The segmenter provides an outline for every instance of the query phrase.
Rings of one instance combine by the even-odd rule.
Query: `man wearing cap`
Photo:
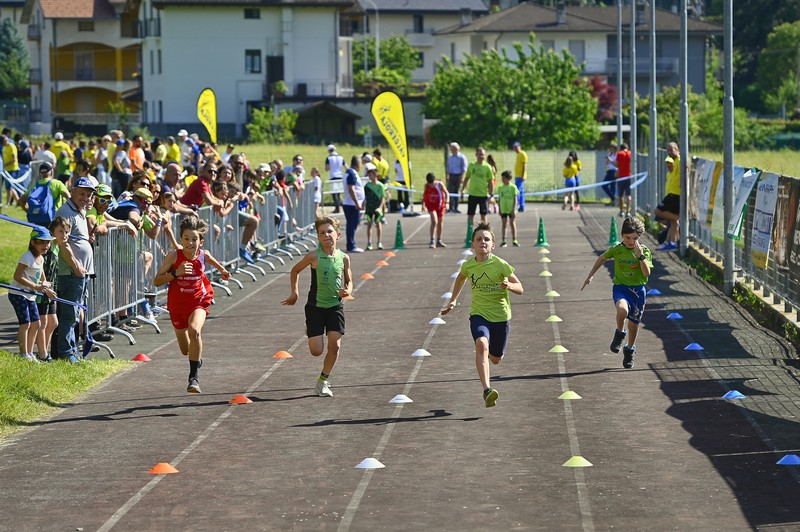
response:
[[[325,169],[329,174],[330,191],[341,190],[341,183],[344,173],[347,168],[344,158],[336,152],[336,147],[332,144],[327,146],[328,155],[325,164]],[[340,207],[341,201],[340,194],[337,192],[332,194],[334,203],[334,213],[340,212]]]
[[[667,146],[668,155],[665,160],[667,171],[665,189],[666,195],[654,211],[656,219],[665,220],[668,228],[665,241],[655,249],[659,251],[678,251],[681,193],[680,166],[680,153],[677,143],[671,141]]]
[[[64,141],[64,136],[62,132],[57,132],[54,136],[55,141],[50,148],[50,150],[56,157],[56,158],[60,155],[62,151],[66,151],[69,158],[71,162],[74,162],[74,154],[69,144]]]
[[[118,220],[107,213],[112,204],[114,199],[111,187],[105,184],[98,184],[96,191],[93,206],[88,210],[86,215],[88,228],[90,235],[90,242],[94,243],[96,235],[107,235],[110,227],[123,227],[131,236],[135,237],[138,232],[132,223],[126,220]]]
[[[41,185],[48,184],[53,200],[56,211],[60,208],[65,201],[70,198],[70,193],[65,184],[58,180],[54,179],[54,167],[48,162],[43,162],[38,166],[39,177],[38,181],[31,184],[27,191],[20,197],[19,203],[23,210],[27,212],[28,208],[27,200],[34,188]]]
[[[455,142],[451,142],[449,146],[450,152],[446,162],[447,184],[447,188],[449,195],[449,207],[448,212],[453,213],[461,213],[458,208],[459,204],[459,190],[464,178],[469,163],[466,156],[460,150],[459,144]]]
[[[176,136],[177,137],[176,141],[179,148],[180,153],[180,157],[179,162],[184,166],[191,163],[190,158],[191,148],[186,142],[189,138],[188,133],[185,129],[181,129]]]
[[[86,294],[88,276],[94,275],[94,256],[91,244],[86,215],[87,210],[92,204],[95,187],[88,178],[79,178],[70,192],[70,197],[56,212],[56,216],[62,216],[70,222],[70,234],[67,242],[56,240],[59,250],[58,281],[58,297],[83,304]],[[58,304],[58,342],[57,357],[78,363],[80,358],[75,331],[75,327],[80,317],[79,308],[71,305]]]
[[[527,177],[527,168],[528,158],[527,153],[522,150],[520,142],[514,142],[512,147],[516,154],[514,170],[515,184],[519,190],[518,201],[518,212],[524,212],[525,205],[524,184]]]

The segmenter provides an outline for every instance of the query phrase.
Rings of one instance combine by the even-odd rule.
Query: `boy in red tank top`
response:
[[[213,288],[204,273],[206,262],[219,271],[223,280],[230,278],[230,273],[213,257],[207,252],[201,249],[209,226],[205,221],[195,216],[190,216],[180,223],[180,249],[167,255],[157,273],[155,280],[155,287],[169,283],[168,294],[168,308],[181,353],[189,358],[190,369],[187,393],[200,393],[198,372],[202,362],[202,345],[201,332],[214,296]]]

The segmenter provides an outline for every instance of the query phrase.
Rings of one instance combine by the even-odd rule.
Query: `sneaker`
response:
[[[364,251],[364,249],[356,247],[357,248],[350,249],[346,252],[351,253],[363,253]]]
[[[567,205],[568,204],[564,203],[562,205],[562,210],[565,210]]]
[[[436,246],[435,241],[433,240],[431,240],[429,246],[429,248],[434,249]]]
[[[114,339],[113,335],[110,334],[106,332],[102,333],[98,333],[92,335],[95,341],[103,342],[107,342],[112,340]]]
[[[259,253],[263,254],[267,253],[267,248],[261,244],[255,243],[254,245],[253,243],[253,248]]]
[[[189,381],[187,388],[187,392],[190,393],[195,393],[200,394],[201,390],[199,386],[199,380],[196,378],[190,378]]]
[[[513,246],[516,247],[520,247],[520,245],[518,241],[519,240],[513,240],[512,243]]]
[[[627,332],[623,331],[615,330],[614,337],[609,347],[612,352],[617,353],[619,352],[623,341],[625,339]]]
[[[151,321],[155,321],[156,319],[155,315],[152,311],[148,311],[144,316],[144,318]]]
[[[627,212],[626,213],[625,217],[629,218],[633,217],[631,215],[631,212],[629,211]]]
[[[70,363],[73,364],[78,364],[80,363],[80,359],[74,355],[70,355],[67,360],[69,364]]]
[[[38,361],[44,363],[51,363],[53,362],[53,358],[49,355],[47,355],[47,356],[43,358],[41,357],[38,358]]]
[[[623,217],[624,216],[624,212],[622,211],[621,210],[618,214],[619,217]]]
[[[328,380],[320,381],[318,380],[315,386],[315,389],[318,396],[323,397],[332,397],[333,395]]]
[[[240,247],[239,253],[239,257],[246,262],[246,263],[251,265],[255,263],[251,255],[246,249],[241,249]]]
[[[665,242],[665,243],[658,246],[657,246],[656,250],[659,251],[668,252],[677,251],[679,248],[678,244],[673,242]]]
[[[623,347],[623,355],[624,353],[623,362],[623,368],[630,369],[634,367],[634,355],[636,347],[635,345],[630,347],[626,346]]]
[[[383,250],[384,248],[382,243],[380,242],[378,242],[377,247],[378,250]]]
[[[579,204],[577,205],[575,205],[575,209],[576,211],[580,211],[581,208]]]
[[[507,245],[506,241],[502,241],[500,245],[501,248],[503,248],[507,247]]]
[[[437,243],[437,247],[443,248],[447,247],[443,241],[442,240],[438,240]]]
[[[368,244],[365,249],[367,250],[365,251],[372,251],[373,249],[372,245],[370,244]]]
[[[487,408],[494,407],[499,397],[499,393],[494,388],[490,388],[485,390],[483,394],[484,401]]]

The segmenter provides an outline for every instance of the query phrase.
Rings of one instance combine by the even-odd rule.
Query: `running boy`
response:
[[[442,240],[443,220],[444,211],[448,200],[448,193],[443,183],[437,179],[433,173],[426,174],[426,184],[424,189],[423,204],[430,214],[430,248],[441,247],[446,247]]]
[[[472,289],[472,297],[470,309],[470,328],[476,348],[476,366],[481,383],[484,389],[483,396],[486,407],[494,407],[500,394],[490,386],[490,362],[498,365],[503,357],[510,329],[511,312],[508,295],[509,291],[519,295],[523,294],[523,286],[514,273],[514,268],[502,259],[492,254],[495,244],[495,237],[488,223],[480,222],[474,229],[472,243],[474,257],[462,265],[461,270],[456,278],[451,298],[447,306],[440,314],[445,315],[455,308],[458,296],[468,279]]]
[[[202,343],[201,332],[214,296],[214,290],[204,272],[206,262],[220,271],[222,281],[230,278],[230,274],[218,261],[202,248],[208,228],[207,222],[195,216],[189,216],[180,223],[180,239],[181,249],[168,253],[158,271],[154,281],[156,287],[169,283],[168,294],[168,309],[181,353],[189,358],[190,371],[187,393],[200,393],[198,372],[202,364]]]
[[[507,170],[502,172],[502,185],[498,187],[497,192],[499,199],[500,209],[500,213],[502,220],[502,230],[501,247],[507,247],[506,240],[507,228],[509,224],[511,228],[512,242],[514,247],[519,247],[519,243],[517,240],[517,230],[516,226],[515,215],[519,193],[519,189],[512,181],[512,176],[510,171]]]
[[[591,283],[595,272],[609,259],[614,259],[614,272],[612,294],[616,309],[616,329],[609,349],[617,354],[627,335],[627,344],[623,349],[623,367],[629,369],[634,366],[635,341],[638,333],[638,328],[645,306],[645,287],[652,268],[652,258],[650,250],[641,244],[639,240],[644,231],[644,224],[638,219],[628,217],[623,221],[621,230],[622,242],[610,248],[597,259],[583,284],[581,290]],[[624,329],[626,318],[628,322],[628,330]]]
[[[365,167],[369,181],[364,187],[365,201],[365,214],[367,221],[367,245],[366,250],[372,250],[371,239],[373,224],[376,230],[377,249],[383,250],[382,237],[382,230],[381,221],[383,217],[382,213],[385,207],[385,198],[387,189],[386,185],[379,180],[379,173],[375,164],[367,162]]]
[[[294,305],[298,298],[299,273],[307,267],[311,266],[311,283],[305,308],[306,328],[310,353],[314,356],[320,356],[324,349],[324,335],[327,335],[328,345],[322,370],[315,386],[315,390],[318,396],[333,397],[328,380],[339,355],[342,337],[345,330],[345,322],[342,299],[351,294],[353,287],[349,256],[337,248],[337,243],[340,237],[340,225],[338,219],[328,216],[315,219],[315,225],[319,242],[318,248],[310,252],[292,268],[290,281],[291,293],[281,304],[286,305]]]

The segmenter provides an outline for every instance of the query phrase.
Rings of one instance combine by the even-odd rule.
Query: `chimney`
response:
[[[470,8],[462,8],[460,11],[461,26],[465,26],[471,24],[472,20],[472,12]]]
[[[566,25],[566,6],[564,2],[559,2],[556,7],[556,25]]]
[[[637,1],[636,5],[635,16],[635,23],[637,26],[645,24],[646,4],[643,2]]]

